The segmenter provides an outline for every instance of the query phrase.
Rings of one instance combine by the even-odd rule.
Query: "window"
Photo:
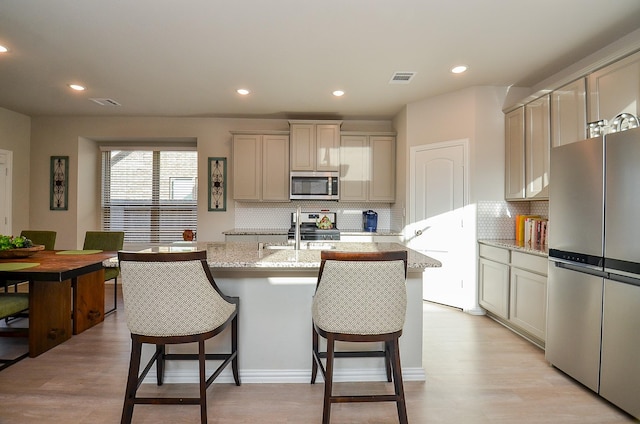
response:
[[[197,152],[190,150],[121,150],[111,149],[102,152],[102,223],[104,231],[125,231],[125,244],[162,244],[182,240],[182,234],[185,229],[195,230],[197,226]]]

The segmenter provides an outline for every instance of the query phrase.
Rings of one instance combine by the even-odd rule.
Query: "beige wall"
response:
[[[469,199],[470,203],[488,199],[492,200],[504,198],[504,116],[502,109],[507,87],[490,87],[475,87],[409,104],[406,108],[406,126],[405,179],[409,182],[409,147],[462,139],[469,139],[470,168],[469,172],[470,192]]]
[[[139,118],[51,117],[33,117],[31,143],[33,147],[31,157],[32,177],[30,201],[31,207],[30,219],[32,223],[58,231],[56,248],[65,249],[81,248],[85,231],[100,229],[100,165],[98,145],[101,141],[184,139],[197,140],[199,177],[198,198],[198,239],[210,241],[224,241],[223,231],[234,228],[234,202],[232,198],[232,185],[228,185],[227,212],[209,212],[207,198],[207,157],[228,157],[228,176],[232,175],[231,150],[231,130],[288,130],[288,121],[280,119],[166,118]],[[69,209],[65,211],[50,211],[48,202],[49,158],[53,155],[69,156]],[[392,129],[390,121],[346,121],[342,127],[347,130],[375,130],[388,131]]]
[[[12,177],[13,186],[12,189],[12,234],[17,235],[21,230],[31,228],[29,224],[29,218],[30,204],[29,200],[30,172],[30,163],[29,159],[31,150],[30,139],[31,118],[27,116],[6,109],[0,108],[0,149],[13,152]]]

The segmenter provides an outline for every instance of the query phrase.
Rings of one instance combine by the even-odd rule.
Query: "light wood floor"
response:
[[[409,422],[414,423],[444,423],[467,424],[590,423],[597,424],[638,422],[545,363],[543,351],[486,317],[471,316],[450,308],[424,303],[424,366],[427,377],[426,382],[405,382]],[[36,358],[28,358],[0,372],[0,424],[115,423],[120,419],[130,344],[123,313],[121,309],[101,324]],[[320,423],[324,384],[245,384],[239,387],[229,384],[214,384],[208,391],[209,423]],[[333,406],[332,424],[375,423],[398,423],[394,404],[347,404]],[[199,423],[198,406],[149,406],[135,406],[133,423]],[[387,389],[385,383],[356,383],[358,390]],[[164,385],[162,390],[184,390],[184,385]],[[342,383],[337,386],[344,391],[352,388],[355,384]],[[155,385],[146,385],[145,390],[156,391]]]

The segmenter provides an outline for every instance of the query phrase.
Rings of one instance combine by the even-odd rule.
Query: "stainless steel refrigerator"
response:
[[[549,265],[546,345],[546,357],[549,362],[603,397],[640,419],[640,232],[640,128],[632,129],[553,148],[551,152],[551,162],[549,216]]]

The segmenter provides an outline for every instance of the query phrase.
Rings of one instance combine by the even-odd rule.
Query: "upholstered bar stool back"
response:
[[[406,285],[407,251],[379,252],[346,252],[322,251],[317,287],[312,306],[313,329],[312,352],[312,385],[319,367],[325,380],[325,389],[323,413],[323,424],[329,424],[331,404],[341,402],[396,402],[400,423],[407,423],[407,417],[402,380],[398,340],[401,335],[405,320],[407,300]],[[347,357],[376,357],[384,357],[388,382],[394,381],[395,395],[334,396],[332,391],[334,358]],[[384,351],[335,352],[335,341],[352,342],[384,342]],[[321,352],[319,348],[319,335],[327,339],[327,352]],[[327,359],[324,367],[321,359]]]
[[[237,352],[239,298],[225,296],[216,285],[206,261],[206,251],[175,253],[133,253],[120,251],[118,255],[122,274],[124,307],[127,325],[131,333],[132,343],[131,359],[121,423],[131,423],[134,404],[200,404],[202,424],[207,422],[206,389],[230,362],[236,385],[240,385]],[[137,388],[155,361],[157,370],[157,383],[162,386],[165,360],[197,360],[199,364],[199,398],[136,397]],[[231,353],[205,353],[205,341],[223,331],[231,323]],[[166,353],[165,345],[181,343],[198,342],[198,354]],[[156,351],[139,377],[142,343],[155,344]],[[209,378],[205,380],[205,360],[221,360],[221,364]]]

